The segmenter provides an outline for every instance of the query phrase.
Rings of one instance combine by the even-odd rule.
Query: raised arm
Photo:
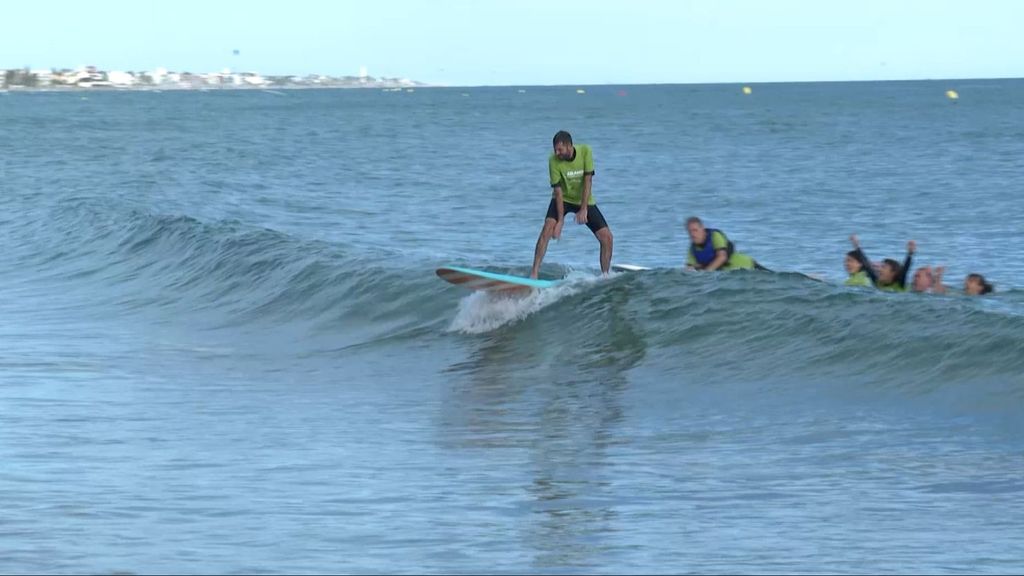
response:
[[[873,285],[877,285],[877,275],[870,261],[861,248],[858,237],[855,234],[850,236],[850,240],[855,252],[854,256],[861,264],[863,269],[867,274]]]
[[[912,267],[913,256],[916,251],[916,242],[912,240],[907,243],[907,254],[902,267],[901,274],[897,277],[896,281],[899,286],[906,289],[906,283],[910,268]]]

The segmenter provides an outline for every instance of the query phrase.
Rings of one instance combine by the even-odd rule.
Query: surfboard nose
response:
[[[535,279],[457,267],[442,267],[435,271],[436,275],[449,283],[474,290],[481,290],[511,292],[528,291],[535,288],[547,288],[556,285],[558,281]]]

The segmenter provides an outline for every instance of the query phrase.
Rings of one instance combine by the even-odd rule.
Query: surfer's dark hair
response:
[[[980,283],[982,287],[981,295],[988,294],[994,292],[994,286],[990,283],[980,274],[974,273],[968,274],[968,279],[972,279]]]
[[[896,260],[887,258],[883,260],[883,264],[888,267],[892,270],[894,275],[899,276],[902,272],[902,265]]]
[[[687,228],[690,224],[698,224],[702,226],[703,227],[704,225],[702,221],[699,217],[694,216],[687,219],[686,224]]]
[[[557,146],[560,143],[571,146],[573,143],[571,135],[566,131],[563,130],[558,132],[554,135],[552,143],[553,147]]]

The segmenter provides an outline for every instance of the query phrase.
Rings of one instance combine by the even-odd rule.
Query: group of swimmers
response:
[[[902,264],[893,259],[885,259],[878,265],[871,263],[862,250],[857,235],[851,235],[850,239],[854,249],[846,254],[845,267],[849,275],[844,285],[872,287],[891,292],[904,292],[908,290],[907,279],[917,244],[912,240],[907,243],[907,254]],[[944,267],[940,266],[935,268],[929,266],[916,270],[909,288],[912,292],[946,294],[949,288],[943,283]],[[981,274],[971,273],[964,279],[963,290],[965,294],[974,296],[992,293],[995,289]]]
[[[566,213],[575,214],[576,223],[588,225],[600,244],[600,262],[602,273],[608,274],[611,264],[613,241],[611,231],[592,194],[592,184],[595,168],[591,147],[584,144],[574,144],[569,132],[561,131],[552,138],[553,152],[549,158],[549,173],[552,193],[542,229],[536,245],[531,277],[536,278],[550,239],[560,237]],[[722,231],[705,227],[700,218],[692,217],[685,222],[691,242],[687,259],[687,268],[706,271],[748,269],[765,269],[750,256],[736,251],[734,245]],[[890,292],[904,292],[908,290],[907,279],[916,245],[913,240],[908,243],[908,253],[903,264],[889,258],[876,265],[870,262],[861,249],[858,238],[854,234],[851,239],[855,249],[847,254],[845,264],[849,276],[844,285],[871,287]],[[924,267],[915,273],[910,289],[916,292],[947,293],[947,288],[942,281],[945,267]],[[969,295],[981,295],[993,292],[993,287],[979,274],[969,274],[964,281],[964,292]]]
[[[916,250],[916,241],[909,241],[907,245],[907,255],[902,263],[892,259],[886,259],[877,264],[871,262],[864,253],[856,235],[851,235],[850,239],[854,249],[846,254],[845,267],[849,277],[843,284],[847,286],[872,287],[889,292],[905,292],[909,290],[920,293],[946,294],[949,289],[943,282],[944,267],[925,267],[917,270],[909,286],[907,280]],[[766,269],[748,255],[735,251],[735,246],[722,231],[706,228],[699,218],[692,217],[687,220],[687,230],[691,241],[687,263],[688,268],[698,270]],[[963,290],[965,294],[974,296],[992,293],[995,289],[981,274],[971,273],[964,279]]]

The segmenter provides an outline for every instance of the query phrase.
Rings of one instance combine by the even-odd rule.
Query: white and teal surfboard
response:
[[[550,280],[532,279],[527,277],[503,274],[462,267],[449,266],[436,269],[437,276],[452,284],[473,290],[500,291],[517,291],[550,288],[560,284],[563,280]],[[613,270],[621,272],[637,272],[653,269],[648,267],[626,264],[617,264],[612,266]]]
[[[502,274],[460,267],[443,267],[436,270],[436,274],[441,278],[450,283],[473,290],[502,291],[520,291],[524,290],[549,288],[559,284],[561,280],[543,280],[511,275]]]

